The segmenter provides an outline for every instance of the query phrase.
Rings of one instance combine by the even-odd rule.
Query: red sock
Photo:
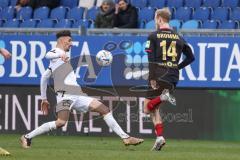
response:
[[[147,107],[150,111],[154,109],[156,105],[157,105],[161,103],[161,100],[159,96],[153,99],[148,102]]]
[[[162,136],[163,130],[163,124],[161,123],[159,123],[155,125],[155,132],[157,136]]]

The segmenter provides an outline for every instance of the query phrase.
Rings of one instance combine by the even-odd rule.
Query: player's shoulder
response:
[[[57,52],[57,48],[52,48],[52,49],[47,52],[57,53],[55,52]]]
[[[61,52],[61,50],[57,48],[53,48],[47,52],[52,53],[57,53]]]
[[[150,35],[153,35],[151,36],[157,35],[158,31],[158,30],[155,31],[150,32],[149,36]]]
[[[150,32],[150,34],[148,36],[149,39],[154,39],[156,36],[158,32],[156,31],[152,31],[154,32]]]
[[[182,37],[178,32],[177,30],[173,29],[171,31],[172,33],[178,35],[181,39]]]

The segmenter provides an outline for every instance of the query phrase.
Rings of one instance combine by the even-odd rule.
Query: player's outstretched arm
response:
[[[41,96],[42,101],[41,104],[41,110],[43,111],[44,115],[47,115],[48,113],[49,101],[48,103],[47,96],[47,89],[48,79],[50,78],[51,74],[51,70],[47,69],[42,75],[41,78],[41,82],[40,86]]]
[[[11,53],[7,50],[3,48],[0,48],[0,54],[4,56],[4,58],[8,59],[9,58],[11,57]]]

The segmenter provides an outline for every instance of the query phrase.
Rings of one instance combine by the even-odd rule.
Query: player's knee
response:
[[[102,115],[104,115],[110,112],[110,110],[107,106],[102,103],[101,104],[99,107],[100,108],[99,111],[101,112],[98,112]]]
[[[104,115],[110,112],[109,108],[106,106],[101,102],[97,100],[95,100],[89,105],[91,106],[89,106],[91,111],[97,112],[101,114],[102,115]]]
[[[149,114],[150,112],[147,107],[144,107],[144,112],[145,114]]]
[[[65,126],[65,125],[67,121],[61,120],[58,119],[56,122],[56,126],[57,128],[61,128],[61,127]]]
[[[152,110],[152,105],[151,101],[147,101],[149,102],[145,102],[144,107],[144,112],[145,114],[149,114]]]
[[[108,108],[105,104],[102,103],[101,106],[105,111],[106,112],[110,112],[109,106]]]

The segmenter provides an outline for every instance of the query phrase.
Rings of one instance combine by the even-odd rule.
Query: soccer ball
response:
[[[101,50],[97,53],[96,58],[96,60],[99,65],[102,66],[108,66],[112,63],[113,57],[111,53],[112,52],[110,52],[106,50]]]

